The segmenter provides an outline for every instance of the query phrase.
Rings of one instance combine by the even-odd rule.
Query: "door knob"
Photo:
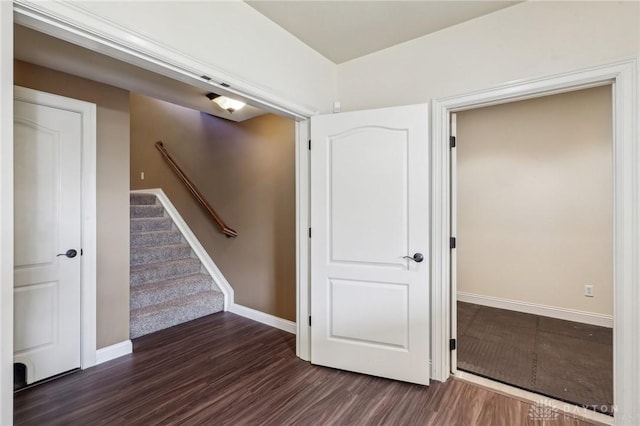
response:
[[[403,256],[403,258],[415,261],[417,263],[419,263],[423,261],[424,259],[424,257],[422,253],[415,253],[412,257],[410,256]]]
[[[57,257],[61,256],[65,256],[69,258],[73,258],[76,257],[77,253],[78,252],[74,249],[70,249],[63,253],[57,254]]]

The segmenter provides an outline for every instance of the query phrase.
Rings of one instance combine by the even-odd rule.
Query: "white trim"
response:
[[[308,236],[308,230],[310,223],[310,155],[308,144],[310,137],[310,121],[306,120],[296,123],[296,265],[297,281],[296,285],[297,299],[296,309],[297,337],[296,348],[297,356],[306,361],[310,361],[311,347],[310,328],[308,321],[310,314],[310,244]]]
[[[571,309],[507,299],[463,292],[457,292],[457,300],[463,302],[471,303],[479,305],[538,315],[548,317],[598,326],[612,328],[613,326],[613,316]]]
[[[200,261],[213,280],[218,289],[224,294],[224,310],[227,311],[234,302],[234,293],[233,289],[223,274],[209,255],[168,197],[161,188],[154,188],[152,189],[134,190],[130,191],[131,193],[152,194],[156,196],[165,210],[194,252],[196,256]]]
[[[620,424],[637,424],[640,420],[640,404],[637,398],[640,392],[640,290],[637,284],[640,280],[639,258],[640,254],[640,152],[638,141],[638,91],[637,58],[626,60],[569,73],[516,82],[470,94],[433,101],[432,118],[433,129],[432,144],[433,159],[432,198],[433,261],[432,266],[432,306],[444,309],[434,309],[433,347],[440,349],[434,351],[432,378],[445,381],[450,371],[448,344],[450,320],[450,261],[448,228],[450,210],[449,199],[450,187],[449,176],[448,114],[456,111],[558,93],[610,83],[613,89],[614,172],[614,403],[617,407],[616,422]]]
[[[294,102],[268,89],[251,83],[240,77],[160,43],[148,37],[144,34],[133,31],[86,10],[79,5],[71,2],[50,2],[44,3],[22,0],[14,0],[15,22],[25,26],[137,66],[218,94],[242,98],[263,109],[298,120],[302,120],[318,113],[316,108]],[[211,80],[205,80],[201,76],[208,76]]]
[[[96,147],[97,140],[96,127],[96,113],[97,109],[95,104],[31,89],[14,86],[14,99],[17,100],[75,112],[81,114],[82,126],[82,160],[81,172],[82,186],[81,191],[82,207],[81,242],[82,246],[81,267],[81,368],[85,369],[94,366],[96,362],[96,334],[97,330],[96,313],[97,257],[96,243],[97,239],[96,218]]]
[[[13,156],[14,139],[13,134],[13,15],[11,2],[0,1],[0,195],[0,353],[0,425],[11,425],[13,420],[13,311],[14,281],[14,263],[13,252],[14,248],[13,197]]]
[[[253,320],[276,328],[292,334],[296,334],[296,323],[291,321],[274,316],[260,311],[237,304],[233,304],[230,308],[229,311],[236,314]]]
[[[454,377],[460,380],[495,392],[509,397],[518,399],[531,404],[540,403],[544,404],[553,408],[560,413],[565,413],[569,416],[603,425],[614,425],[614,417],[591,410],[532,392],[488,379],[463,371],[459,371],[454,374]],[[548,423],[540,422],[541,426]]]
[[[133,353],[133,348],[131,340],[127,340],[102,348],[98,349],[96,353],[96,365],[98,365],[117,358]]]
[[[457,211],[457,145],[450,150],[450,162],[451,172],[450,176],[451,182],[451,217],[456,217]],[[451,279],[450,281],[451,285],[450,294],[455,295],[458,287],[457,280],[457,272],[456,268],[450,268]],[[457,138],[457,117],[455,113],[450,114],[449,128],[452,137]],[[450,315],[451,324],[449,330],[451,339],[457,339],[457,315]],[[454,374],[457,370],[457,350],[450,350],[450,360],[451,370]],[[450,232],[452,236],[457,236],[457,225],[456,221],[450,221]],[[457,250],[451,250],[451,264],[456,266]],[[455,298],[451,296],[451,301],[452,305],[448,308],[452,310],[457,308],[455,304]]]

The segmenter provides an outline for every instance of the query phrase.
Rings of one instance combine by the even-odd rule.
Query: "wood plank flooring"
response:
[[[295,336],[229,313],[219,313],[134,340],[134,354],[15,393],[15,425],[347,425],[543,425],[543,421],[530,418],[530,404],[453,379],[426,387],[314,366],[295,357]],[[545,421],[546,425],[585,425],[590,424],[560,415],[553,422]]]

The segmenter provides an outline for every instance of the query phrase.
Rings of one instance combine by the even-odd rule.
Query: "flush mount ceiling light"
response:
[[[207,93],[206,97],[217,104],[223,109],[231,113],[239,110],[243,108],[246,104],[243,102],[213,93]]]

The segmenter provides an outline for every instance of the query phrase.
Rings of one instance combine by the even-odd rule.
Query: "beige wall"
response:
[[[15,72],[14,79],[16,85],[35,89],[97,104],[97,347],[100,348],[129,339],[129,142],[129,96],[127,91],[20,61],[15,61]]]
[[[341,100],[343,111],[426,102],[431,99],[461,94],[516,80],[565,72],[637,56],[640,51],[640,2],[592,1],[527,1],[399,45],[338,65],[338,88],[337,99]]]
[[[613,207],[611,86],[606,86],[575,92],[461,112],[457,117],[458,141],[457,156],[458,174],[457,214],[458,260],[458,291],[557,307],[611,315],[613,306]],[[595,297],[587,299],[584,295],[584,284],[594,285]]]
[[[165,191],[232,286],[235,292],[235,302],[276,316],[295,321],[295,128],[293,121],[272,115],[261,116],[238,124],[203,113],[133,93],[131,99],[131,189],[161,188]],[[178,164],[201,191],[227,224],[238,232],[239,236],[234,239],[224,237],[213,222],[171,170],[153,145],[160,139]],[[139,179],[142,171],[146,179]]]

